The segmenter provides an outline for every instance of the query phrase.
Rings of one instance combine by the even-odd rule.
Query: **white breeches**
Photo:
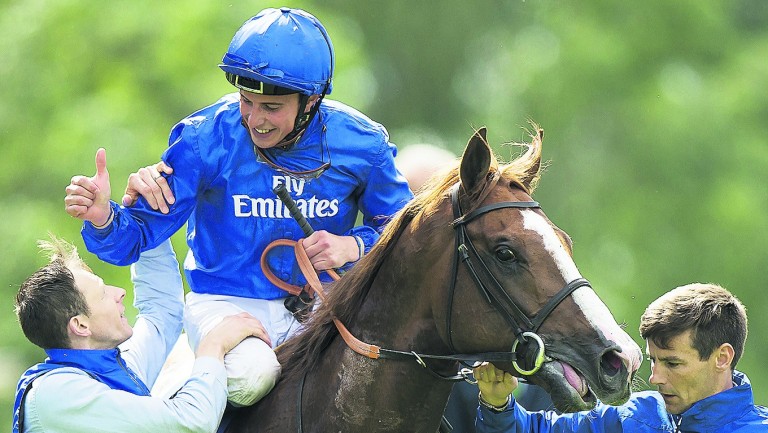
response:
[[[186,297],[184,324],[189,343],[186,349],[181,339],[174,349],[166,365],[173,364],[174,352],[190,360],[177,363],[177,368],[188,368],[186,376],[179,372],[185,378],[189,377],[194,357],[193,353],[202,338],[226,316],[247,312],[261,321],[275,347],[280,344],[297,331],[300,325],[284,306],[284,299],[268,300],[195,293],[189,292]],[[224,360],[228,378],[228,401],[236,406],[245,406],[252,405],[266,395],[274,386],[280,374],[281,369],[272,347],[261,340],[250,336],[225,355]],[[155,393],[156,384],[152,395],[165,394],[169,392],[159,390]]]

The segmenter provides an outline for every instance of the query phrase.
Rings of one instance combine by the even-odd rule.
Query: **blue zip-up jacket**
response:
[[[17,386],[14,408],[13,433],[20,433],[23,429],[21,424],[23,416],[21,409],[27,392],[38,377],[58,368],[67,367],[75,368],[85,372],[94,379],[116,390],[121,390],[142,396],[150,396],[150,391],[137,374],[133,372],[120,355],[120,350],[116,348],[105,350],[59,349],[49,349],[45,350],[48,357],[45,361],[30,368],[23,374]]]
[[[499,414],[495,414],[481,405],[478,409],[478,416],[476,426],[477,433],[512,432],[542,433],[546,432],[559,433],[573,432],[584,433],[620,432],[645,433],[671,432],[690,433],[747,433],[768,431],[768,409],[754,404],[752,389],[748,378],[741,372],[735,371],[733,375],[734,387],[730,389],[698,401],[680,415],[673,417],[667,413],[664,402],[658,392],[648,391],[633,394],[627,403],[620,406],[611,406],[600,403],[591,411],[579,412],[559,415],[554,412],[528,412],[516,403],[511,404],[509,409]]]
[[[109,263],[124,265],[135,261],[141,252],[168,238],[188,221],[187,240],[190,250],[183,266],[192,292],[228,295],[261,299],[274,299],[287,296],[286,292],[271,284],[263,274],[259,262],[262,252],[271,241],[283,238],[296,240],[303,237],[302,231],[273,192],[273,186],[283,183],[314,229],[341,235],[356,236],[362,240],[367,252],[378,238],[385,223],[413,197],[405,179],[394,166],[396,147],[389,142],[386,129],[352,108],[335,101],[323,100],[318,112],[299,141],[288,149],[270,149],[266,151],[278,165],[297,171],[314,169],[329,161],[331,167],[317,179],[297,180],[275,170],[256,157],[248,131],[242,126],[238,93],[233,93],[182,120],[171,131],[168,148],[162,158],[175,171],[168,179],[176,199],[167,215],[152,210],[143,199],[129,209],[111,203],[116,216],[108,228],[100,230],[85,222],[82,233],[87,249]],[[269,264],[276,276],[293,284],[302,285],[304,281],[289,247],[270,253]],[[355,227],[358,211],[363,213],[363,225]]]

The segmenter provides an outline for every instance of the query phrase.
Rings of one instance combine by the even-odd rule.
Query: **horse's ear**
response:
[[[537,128],[535,134],[531,134],[532,140],[529,150],[523,158],[527,160],[527,168],[524,174],[520,176],[519,180],[528,191],[532,191],[535,187],[540,175],[542,146],[544,132],[542,128]]]
[[[492,156],[491,150],[486,140],[486,128],[483,127],[476,131],[469,141],[462,156],[460,168],[460,179],[465,193],[470,193],[485,182],[486,176],[490,168]]]

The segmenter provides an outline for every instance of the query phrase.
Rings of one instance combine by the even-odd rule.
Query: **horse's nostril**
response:
[[[604,354],[601,358],[600,365],[601,369],[609,376],[614,376],[620,372],[623,365],[622,361],[615,351],[609,351]]]

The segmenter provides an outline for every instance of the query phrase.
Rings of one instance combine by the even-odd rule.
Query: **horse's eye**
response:
[[[497,249],[495,255],[496,253],[496,258],[500,261],[504,262],[511,261],[516,259],[515,255],[509,248],[505,247],[500,247],[502,248]]]

